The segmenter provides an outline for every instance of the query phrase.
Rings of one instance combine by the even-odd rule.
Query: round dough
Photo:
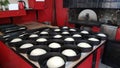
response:
[[[98,34],[97,35],[102,37],[106,37],[106,35],[102,33]]]
[[[53,31],[62,31],[60,29],[56,29]]]
[[[92,46],[90,44],[83,42],[79,43],[77,46],[84,48],[90,48]]]
[[[33,34],[28,37],[32,38],[37,37],[39,36],[37,34]]]
[[[69,32],[62,32],[62,34],[69,34]]]
[[[54,43],[54,42],[48,45],[50,46],[48,47],[53,48],[60,48],[62,46],[58,43]]]
[[[30,43],[27,43],[20,46],[21,49],[27,48],[31,48],[30,47],[34,46],[34,45]]]
[[[40,38],[35,41],[39,42],[46,42],[48,40],[45,38]]]
[[[39,34],[47,34],[49,33],[44,31]]]
[[[63,29],[68,29],[68,27],[66,26],[64,26]]]
[[[84,34],[89,34],[89,32],[85,30],[84,30],[80,32]]]
[[[95,38],[90,38],[87,40],[94,41],[99,41],[99,39]]]
[[[30,54],[30,55],[35,56],[37,56],[42,55],[47,53],[47,51],[43,49],[39,48],[35,48],[37,49],[32,50]]]
[[[15,38],[10,42],[14,42],[13,43],[15,42],[19,42],[23,40],[20,38]]]
[[[76,29],[68,29],[71,31],[76,31]]]
[[[64,59],[58,56],[54,56],[54,57],[49,58],[47,62],[47,64],[48,68],[58,68],[64,65],[65,63],[65,61],[63,60]]]
[[[61,38],[63,36],[59,35],[55,35],[54,38]]]
[[[72,38],[67,38],[63,41],[76,41]]]
[[[73,37],[83,37],[79,34],[74,34]]]
[[[66,56],[71,56],[69,57],[73,56],[76,56],[77,54],[74,50],[70,49],[65,49],[67,50],[62,51],[62,54]]]

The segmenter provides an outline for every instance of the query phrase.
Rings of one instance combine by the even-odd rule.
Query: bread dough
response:
[[[79,34],[74,34],[73,37],[83,37]]]
[[[38,35],[36,34],[31,34],[29,37],[31,38],[38,37]]]
[[[47,34],[49,33],[44,31],[39,34]]]
[[[46,42],[48,40],[45,38],[39,38],[35,41],[40,42]]]
[[[76,29],[68,29],[71,31],[76,31]]]
[[[63,41],[76,41],[72,38],[67,38]]]
[[[47,64],[48,68],[58,68],[64,65],[65,63],[64,59],[58,56],[54,56],[54,57],[49,58],[47,62]]]
[[[84,34],[89,34],[89,32],[85,30],[84,30],[80,32]]]
[[[14,43],[15,42],[19,42],[23,40],[20,38],[15,38],[10,42]]]
[[[66,56],[71,56],[69,57],[73,56],[76,56],[77,54],[74,50],[70,49],[65,49],[67,50],[62,51],[62,54]]]
[[[77,46],[84,48],[90,48],[92,46],[90,44],[83,42],[79,43]]]
[[[63,36],[61,35],[55,35],[54,38],[61,38]]]
[[[33,49],[30,54],[31,55],[33,56],[37,56],[42,55],[47,53],[47,51],[43,49],[39,48],[35,48],[37,49]]]
[[[62,32],[62,34],[69,34],[69,32],[65,31],[67,32]]]
[[[33,47],[34,45],[30,43],[27,43],[20,46],[21,49]]]
[[[106,37],[106,35],[101,33],[99,34],[96,35],[103,37]]]
[[[54,43],[50,43],[49,46],[51,48],[60,48],[62,46],[58,43],[52,42]]]
[[[95,38],[90,38],[87,40],[94,41],[99,41],[99,39]]]
[[[53,31],[62,31],[60,29],[56,29]]]

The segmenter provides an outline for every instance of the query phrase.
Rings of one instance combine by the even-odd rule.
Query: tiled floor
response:
[[[104,64],[100,63],[99,68],[113,68]]]

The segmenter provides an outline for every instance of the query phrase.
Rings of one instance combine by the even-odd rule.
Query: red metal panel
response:
[[[77,68],[92,68],[92,61],[93,55],[92,53],[89,57],[84,60],[85,61],[81,63]]]
[[[10,18],[0,18],[0,24],[6,24],[10,23]]]
[[[120,41],[120,26],[117,30],[116,35],[116,40],[119,41]]]
[[[93,26],[92,29],[93,32],[100,32],[100,27]]]
[[[0,11],[0,18],[8,17],[21,16],[26,15],[26,11],[24,10],[15,10],[11,11]]]
[[[49,22],[53,22],[53,0],[46,0],[46,2],[45,6],[46,6],[44,10],[39,10],[38,13],[38,20],[39,22],[43,22],[48,21]]]
[[[65,25],[70,27],[74,27],[74,25],[69,23],[68,22],[68,15],[69,17],[68,12],[68,8],[63,8],[63,0],[56,0],[56,10],[57,24],[59,26],[64,26]]]
[[[29,3],[29,7],[35,9],[44,9],[45,7],[45,2],[42,2],[34,0],[29,0],[28,3]]]
[[[26,16],[16,17],[13,18],[13,23],[17,24],[21,24],[27,22],[36,21],[36,11],[34,10],[27,10],[26,12]]]
[[[100,60],[103,53],[104,47],[103,45],[102,47],[100,47],[97,51],[96,64],[95,68],[99,68]]]
[[[30,65],[26,62],[20,57],[14,53],[14,52],[1,42],[0,43],[0,67],[3,68],[32,68],[31,65]]]

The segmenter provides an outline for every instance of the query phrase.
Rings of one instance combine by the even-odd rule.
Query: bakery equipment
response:
[[[79,13],[78,18],[78,20],[84,20],[93,21],[97,21],[97,15],[93,10],[89,9],[84,9],[86,10],[83,10]]]
[[[15,43],[14,46],[10,46],[8,43],[8,46],[12,49],[14,49],[12,50],[18,53],[16,54],[18,54],[24,58],[32,64],[39,68],[41,67],[45,68],[46,67],[46,63],[49,58],[55,55],[55,57],[57,52],[57,55],[60,53],[60,55],[63,55],[59,52],[61,52],[62,48],[64,49],[65,48],[69,47],[74,50],[75,50],[77,54],[76,58],[70,57],[68,58],[72,58],[74,59],[65,59],[65,62],[68,62],[67,64],[63,65],[66,66],[69,68],[69,66],[71,63],[70,64],[69,61],[73,62],[73,61],[81,58],[81,56],[84,56],[80,54],[83,54],[81,53],[81,49],[78,48],[76,44],[76,41],[73,42],[72,40],[73,43],[69,42],[67,43],[69,44],[64,44],[63,40],[66,38],[70,37],[71,38],[73,33],[72,32],[68,32],[70,33],[70,36],[63,36],[63,38],[56,39],[52,38],[50,37],[52,36],[46,35],[48,36],[44,36],[45,38],[49,38],[46,40],[49,42],[44,44],[46,45],[38,44],[34,39],[30,38],[32,39],[27,38],[24,40],[20,41],[20,43]],[[30,56],[30,52],[32,48],[33,48],[33,49],[38,47],[39,49],[39,46],[44,48],[45,47],[49,48],[50,49],[44,56],[40,56],[38,59],[38,57],[36,58],[34,57],[33,59],[33,56]],[[50,46],[48,45],[55,42],[61,44],[61,48],[57,49],[59,50],[55,50],[52,48],[47,47]],[[35,31],[35,30],[24,32],[22,33],[27,33],[29,37],[30,32],[33,32],[30,34],[34,34],[34,32],[38,31],[39,31],[38,34],[40,34],[40,32],[45,31],[47,30],[48,32],[48,33],[52,31],[53,31],[54,27],[52,30],[52,28],[49,30],[45,29],[43,30],[37,30]],[[94,49],[87,51],[86,50],[85,54],[88,54]],[[40,36],[39,37],[35,39],[42,38],[43,38],[43,36],[38,35]],[[20,36],[18,34],[18,37],[16,36],[12,36],[15,38],[18,38]],[[80,33],[78,29],[75,33],[79,33],[78,32]],[[59,36],[60,35],[62,34],[58,32]],[[32,54],[36,55],[36,53],[31,54],[34,55]],[[82,38],[79,40],[80,41]],[[29,48],[28,46],[29,43]],[[32,46],[30,45],[33,44]],[[37,54],[38,56],[38,51]],[[56,53],[54,54],[55,51]],[[90,32],[89,34],[91,34]],[[74,43],[74,45],[72,44]],[[94,47],[93,45],[92,47]],[[66,60],[70,60],[68,61]],[[94,33],[93,34],[94,36]],[[76,49],[77,48],[79,49]]]

